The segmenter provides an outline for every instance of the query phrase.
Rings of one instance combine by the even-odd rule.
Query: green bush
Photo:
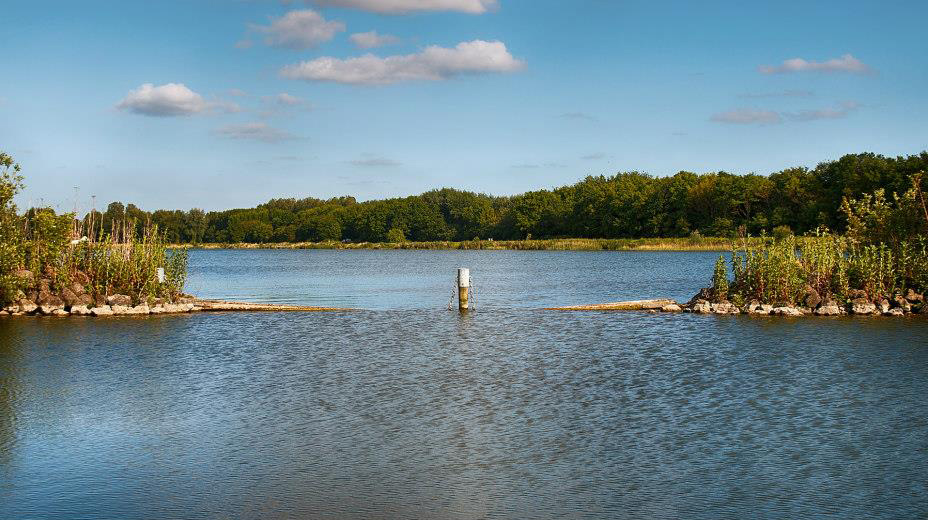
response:
[[[0,305],[4,306],[14,299],[21,288],[21,280],[15,276],[15,271],[21,266],[23,259],[22,238],[21,234],[20,221],[13,198],[23,188],[20,166],[7,154],[0,152]]]

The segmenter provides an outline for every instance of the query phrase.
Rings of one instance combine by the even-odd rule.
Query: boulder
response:
[[[82,304],[80,297],[76,294],[70,289],[66,288],[67,289],[62,290],[60,294],[61,299],[64,301],[65,306],[69,307]]]
[[[884,298],[879,301],[877,305],[878,305],[878,310],[883,314],[887,314],[890,309],[890,303],[888,300]]]
[[[37,311],[38,307],[33,301],[23,299],[16,303],[20,309],[18,309],[20,313],[29,314],[33,313]]]
[[[798,308],[791,306],[780,306],[772,309],[771,314],[781,316],[787,316],[794,317],[803,316],[803,313]]]
[[[924,295],[917,293],[912,289],[908,289],[906,293],[905,298],[907,301],[913,304],[925,301],[924,300]]]
[[[663,312],[680,312],[683,310],[682,309],[679,305],[675,304],[669,304],[664,306],[659,309]]]
[[[859,298],[852,301],[850,307],[850,313],[857,315],[871,315],[877,312],[877,306],[869,302],[864,299]]]
[[[146,304],[142,304],[131,308],[129,314],[140,315],[146,315],[150,314],[150,307]]]
[[[90,309],[91,314],[94,316],[110,316],[114,314],[112,308],[108,306],[98,306]]]
[[[110,305],[111,310],[113,315],[125,315],[130,313],[131,307],[124,305]]]
[[[49,279],[41,279],[38,284],[38,289],[40,293],[45,292],[50,292],[50,289],[51,283]]]
[[[194,306],[193,304],[163,304],[166,313],[182,313],[189,312],[193,310]]]
[[[89,306],[93,306],[95,305],[95,301],[93,297],[91,295],[87,294],[82,294],[79,296],[80,302],[83,305]]]
[[[712,312],[711,304],[706,300],[702,299],[698,299],[695,303],[692,304],[691,308],[694,313],[708,314]]]
[[[71,315],[82,316],[88,316],[92,315],[91,309],[86,305],[77,305],[71,307],[70,311]]]
[[[911,312],[912,305],[906,300],[904,296],[896,294],[891,302],[893,306],[901,309],[905,312]]]
[[[723,300],[723,302],[711,304],[710,307],[712,312],[716,314],[740,314],[740,310],[736,306],[729,302]]]
[[[36,300],[36,303],[41,306],[64,306],[65,302],[58,296],[47,291],[40,291]]]
[[[68,288],[76,295],[80,295],[85,293],[85,289],[83,284],[77,282],[73,282]]]
[[[822,302],[822,298],[816,290],[810,286],[806,286],[802,300],[806,307],[813,309],[817,307]]]
[[[848,291],[847,295],[849,299],[868,299],[867,293],[865,291],[857,289],[852,289]]]
[[[902,316],[906,313],[900,308],[896,307],[897,308],[892,308],[887,310],[883,312],[883,315],[890,316]]]
[[[52,311],[50,315],[52,316],[59,317],[69,316],[70,314],[69,312],[62,308],[57,308]]]
[[[746,305],[744,310],[746,314],[757,315],[769,315],[773,309],[773,305],[763,304],[756,300],[752,300],[751,302]]]
[[[195,303],[196,299],[195,297],[187,294],[182,294],[176,298],[174,303],[181,304],[191,304]]]
[[[164,306],[165,305],[155,305],[150,308],[150,313],[153,314],[163,314],[167,312]]]
[[[122,306],[126,307],[131,306],[132,300],[130,296],[119,294],[115,294],[106,297],[106,303],[111,306]]]
[[[41,315],[48,316],[54,316],[61,315],[56,313],[56,311],[64,311],[63,306],[59,305],[41,305],[38,307],[38,311]],[[67,312],[64,313],[66,316]]]
[[[814,315],[825,316],[836,316],[842,314],[842,309],[836,302],[832,301],[828,301],[818,307],[814,311]]]

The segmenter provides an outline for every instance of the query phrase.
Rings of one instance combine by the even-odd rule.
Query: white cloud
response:
[[[360,57],[345,59],[323,57],[284,67],[281,71],[282,77],[312,81],[324,81],[351,84],[379,85],[418,80],[442,80],[465,74],[517,71],[524,66],[523,62],[513,57],[502,42],[475,40],[460,43],[454,48],[431,46],[416,54],[390,56],[383,58],[368,54]]]
[[[595,122],[600,120],[596,117],[591,115],[583,112],[567,112],[559,115],[559,117],[563,119],[574,120],[578,120]]]
[[[301,50],[315,47],[321,43],[331,40],[337,32],[344,31],[346,26],[341,22],[335,21],[327,21],[318,13],[312,10],[298,10],[289,12],[282,17],[272,19],[270,25],[266,26],[251,24],[250,28],[255,31],[266,34],[265,45]]]
[[[807,122],[811,121],[844,118],[861,107],[858,102],[848,101],[831,108],[801,110],[797,112],[781,112],[753,109],[739,109],[716,114],[711,117],[712,121],[731,124],[768,124],[779,123],[785,120],[797,122]]]
[[[380,157],[370,157],[368,158],[360,159],[349,161],[349,163],[357,167],[376,168],[387,168],[401,166],[400,162],[392,159]]]
[[[801,58],[795,58],[786,60],[780,65],[775,66],[767,65],[762,65],[757,69],[764,74],[773,74],[803,72],[824,72],[828,73],[841,72],[860,74],[868,74],[873,72],[873,69],[850,54],[845,54],[839,58],[834,58],[823,62],[807,61]]]
[[[234,124],[225,126],[220,128],[215,131],[218,135],[233,139],[253,140],[268,143],[274,143],[294,139],[296,137],[285,131],[274,128],[262,122],[252,122],[254,123]]]
[[[287,93],[280,93],[274,97],[274,101],[279,105],[290,106],[294,106],[301,105],[305,102],[303,99],[296,96],[291,95]]]
[[[739,109],[715,114],[711,118],[712,121],[729,124],[769,124],[781,122],[781,117],[779,113],[773,111],[769,111],[752,109]]]
[[[355,45],[360,48],[366,49],[396,44],[401,41],[398,37],[391,35],[383,35],[379,34],[375,31],[371,31],[367,32],[351,34],[350,39]]]
[[[315,5],[333,7],[343,7],[364,10],[384,14],[403,14],[415,11],[454,11],[472,14],[482,14],[497,7],[497,0],[311,0]]]
[[[210,108],[211,104],[206,102],[201,95],[191,90],[183,84],[177,83],[170,83],[159,86],[155,86],[149,82],[135,89],[130,91],[126,97],[115,106],[119,109],[143,115],[162,117],[191,115],[203,112]]]
[[[857,102],[849,101],[832,108],[808,110],[802,110],[798,112],[785,114],[791,120],[804,122],[811,121],[833,119],[840,119],[846,117],[852,112],[860,108],[861,105]]]
[[[784,91],[770,92],[751,92],[738,95],[742,98],[753,99],[776,98],[781,97],[792,98],[813,97],[815,93],[808,90],[782,90]]]

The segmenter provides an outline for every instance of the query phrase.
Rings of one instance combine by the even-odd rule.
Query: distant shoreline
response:
[[[339,242],[335,241],[288,243],[225,243],[175,244],[169,247],[178,248],[203,249],[305,249],[374,250],[515,250],[538,251],[676,251],[680,252],[693,251],[730,251],[732,244],[732,239],[713,237],[690,237],[684,238],[597,239],[553,239],[531,240],[489,240],[414,242],[410,241],[393,243],[385,242]]]

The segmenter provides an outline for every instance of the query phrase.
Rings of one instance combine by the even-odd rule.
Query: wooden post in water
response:
[[[457,275],[458,294],[459,306],[459,311],[466,312],[469,307],[469,297],[470,277],[468,268],[459,268]]]

